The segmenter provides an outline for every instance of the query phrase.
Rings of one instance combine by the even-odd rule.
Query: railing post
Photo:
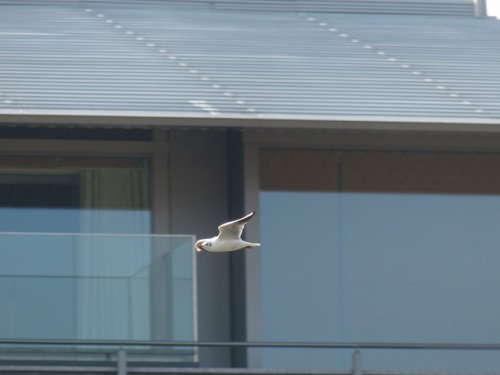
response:
[[[361,355],[360,351],[356,349],[352,357],[352,371],[353,375],[361,375],[363,374],[362,370]]]
[[[127,368],[127,354],[125,349],[121,348],[120,348],[117,353],[117,375],[127,375],[128,371]]]

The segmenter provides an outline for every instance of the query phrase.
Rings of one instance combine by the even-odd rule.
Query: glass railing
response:
[[[261,264],[263,341],[386,342],[426,343],[441,343],[470,344],[471,349],[478,343],[497,344],[500,340],[500,300],[497,287],[500,283],[500,230],[500,195],[423,194],[397,193],[262,191],[259,197],[260,240],[263,245],[259,253]],[[493,350],[395,350],[387,348],[363,353],[363,367],[372,371],[443,372],[492,372],[500,369],[500,356]],[[313,353],[304,349],[277,350],[264,348],[262,356],[264,366],[279,368],[286,364],[287,368],[350,369],[351,358],[346,351],[317,350]]]
[[[196,341],[195,306],[195,261],[192,236],[149,235],[74,234],[23,233],[0,233],[0,339],[42,340],[121,341]],[[162,349],[142,345],[127,351],[158,360],[173,362],[191,362],[196,360],[195,348],[175,348]],[[117,349],[98,345],[76,345],[57,346],[58,358],[105,358],[108,350]],[[56,347],[39,345],[14,346],[4,345],[0,348],[0,358],[53,353]]]

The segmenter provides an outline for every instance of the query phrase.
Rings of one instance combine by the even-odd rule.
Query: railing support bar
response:
[[[121,348],[120,348],[117,353],[117,375],[127,375],[128,371],[127,366],[127,353],[125,349]]]
[[[356,349],[352,357],[352,371],[353,375],[361,375],[363,374],[362,369],[361,355],[360,351]]]

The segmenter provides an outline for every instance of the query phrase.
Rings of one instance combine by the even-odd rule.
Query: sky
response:
[[[487,5],[488,15],[493,16],[497,16],[495,17],[500,18],[500,0],[487,0]]]

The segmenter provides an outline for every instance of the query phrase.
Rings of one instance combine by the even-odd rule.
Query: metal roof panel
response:
[[[500,121],[500,23],[493,19],[466,17],[287,11],[253,11],[213,8],[193,4],[189,7],[179,7],[171,1],[136,3],[93,2],[90,6],[64,1],[41,5],[6,5],[4,0],[0,0],[0,115],[25,111],[95,111],[147,113],[197,113],[206,117],[234,115],[242,116],[283,117],[367,118],[371,116],[389,118],[427,118],[481,121]],[[438,1],[439,6],[445,6],[447,1]]]

